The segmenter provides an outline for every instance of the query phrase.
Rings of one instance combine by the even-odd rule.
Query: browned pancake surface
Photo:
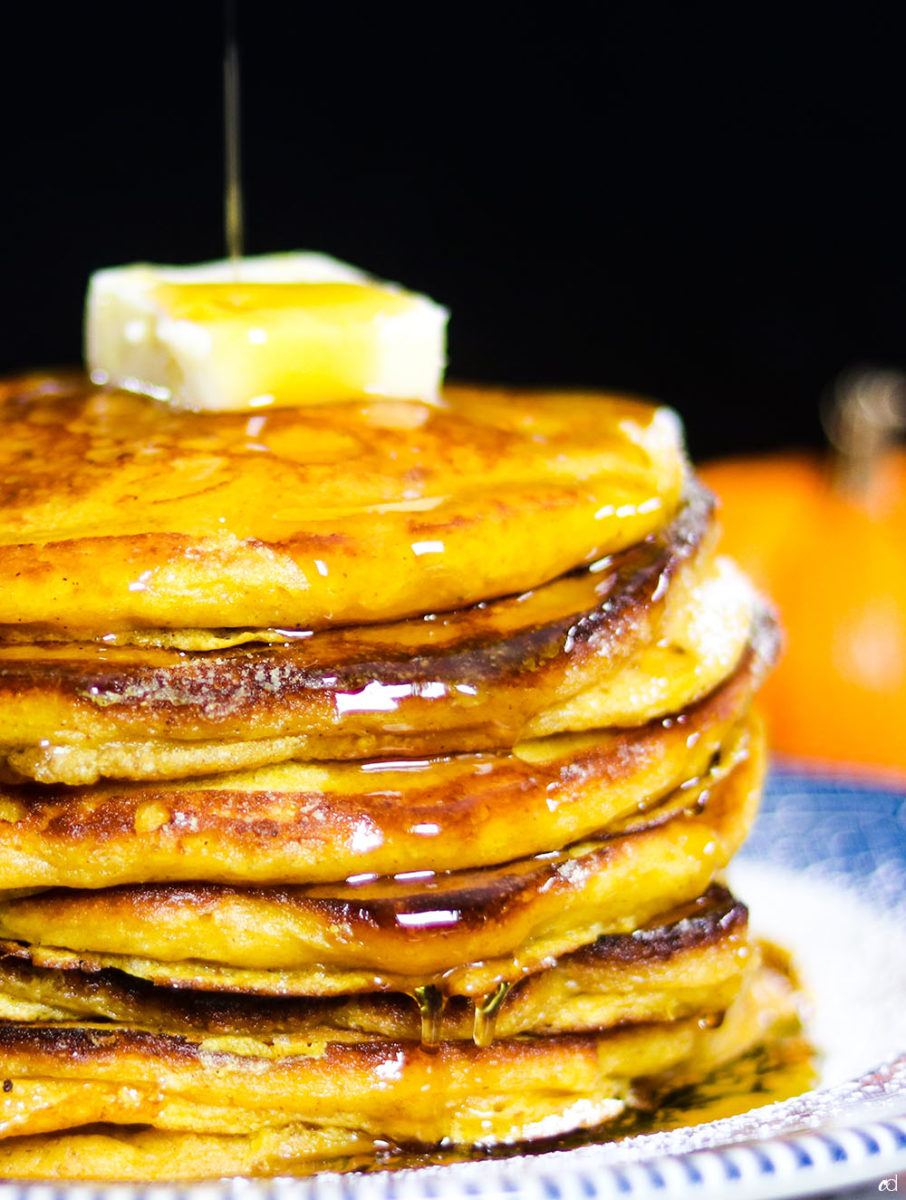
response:
[[[719,1023],[689,1018],[549,1037],[518,1037],[479,1048],[463,1040],[445,1042],[430,1052],[413,1042],[377,1039],[345,1044],[288,1037],[270,1047],[251,1039],[234,1039],[233,1044],[97,1027],[0,1028],[0,1047],[10,1083],[0,1097],[0,1166],[12,1175],[42,1178],[67,1150],[69,1177],[131,1177],[128,1155],[111,1161],[96,1135],[112,1131],[84,1129],[84,1139],[47,1136],[96,1123],[145,1124],[169,1135],[202,1134],[200,1164],[175,1166],[173,1156],[146,1158],[146,1175],[208,1174],[211,1150],[225,1136],[260,1134],[240,1159],[245,1169],[265,1170],[267,1161],[288,1162],[294,1137],[308,1133],[308,1157],[314,1157],[319,1135],[334,1133],[333,1157],[361,1146],[368,1135],[398,1144],[490,1145],[546,1137],[610,1121],[635,1101],[639,1084],[647,1097],[701,1079],[717,1066],[770,1039],[794,1033],[798,1020],[796,990],[781,973],[766,966],[754,973]],[[123,1150],[130,1145],[130,1131],[123,1130]]]

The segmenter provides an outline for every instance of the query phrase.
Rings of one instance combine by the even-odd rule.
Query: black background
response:
[[[903,235],[903,44],[892,4],[841,11],[818,5],[769,12],[763,5],[629,4],[549,5],[536,17],[526,5],[318,7],[239,0],[248,252],[303,248],[323,250],[430,294],[451,307],[451,375],[478,380],[616,387],[659,396],[681,409],[696,456],[819,442],[818,400],[839,369],[862,363],[906,365],[906,258]],[[99,266],[138,260],[181,262],[222,256],[221,4],[161,1],[157,4],[7,7],[0,91],[4,123],[0,223],[3,269],[0,369],[76,361],[79,355],[81,302],[87,274]]]

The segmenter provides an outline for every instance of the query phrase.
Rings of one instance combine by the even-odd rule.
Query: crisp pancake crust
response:
[[[186,413],[75,377],[29,376],[0,386],[0,1023],[0,1175],[22,1178],[165,1179],[349,1169],[435,1148],[516,1144],[606,1124],[633,1106],[646,1106],[755,1046],[798,1032],[797,985],[768,949],[748,943],[746,911],[718,881],[753,821],[764,771],[763,732],[750,704],[779,650],[776,622],[733,565],[717,554],[713,499],[690,475],[674,415],[625,398],[450,388],[440,406],[379,400],[254,413]]]
[[[387,620],[423,612],[427,585],[434,610],[445,610],[524,590],[642,539],[676,510],[685,471],[678,422],[670,412],[624,398],[447,389],[444,407],[383,401],[273,410],[267,414],[181,413],[127,393],[93,387],[82,380],[38,376],[5,381],[0,392],[4,437],[0,452],[0,623],[98,635],[129,628],[249,626],[310,628]]]

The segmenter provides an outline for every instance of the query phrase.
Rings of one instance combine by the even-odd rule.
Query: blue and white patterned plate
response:
[[[906,786],[831,776],[786,764],[772,772],[761,817],[733,872],[734,889],[750,905],[752,927],[791,948],[813,997],[815,1011],[811,1034],[825,1054],[822,1088],[801,1097],[709,1124],[542,1155],[361,1176],[324,1175],[305,1180],[236,1181],[184,1186],[0,1185],[0,1200],[458,1200],[462,1197],[579,1200],[689,1198],[693,1200],[769,1200],[813,1195],[859,1197],[906,1191]]]

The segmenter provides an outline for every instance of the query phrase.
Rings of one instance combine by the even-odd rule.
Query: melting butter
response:
[[[374,279],[358,269],[327,256],[302,252],[178,267],[138,264],[98,271],[89,282],[85,324],[86,360],[93,380],[142,393],[184,409],[237,411],[375,398],[436,403],[445,363],[446,310],[426,297]]]

